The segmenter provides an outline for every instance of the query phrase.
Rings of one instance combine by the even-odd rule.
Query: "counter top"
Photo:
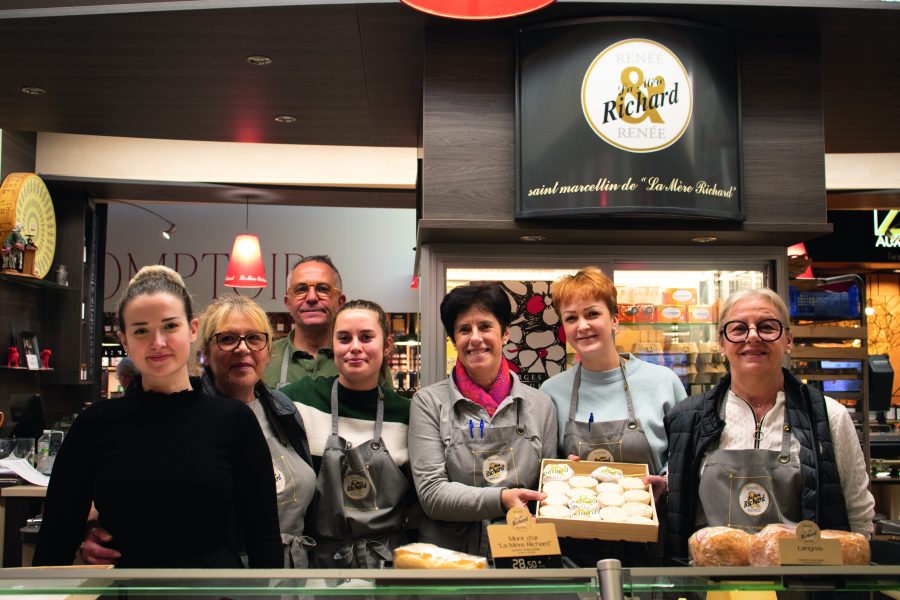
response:
[[[191,596],[206,596],[272,594],[274,588],[285,594],[295,594],[301,598],[339,593],[343,596],[397,595],[434,596],[476,594],[508,597],[512,600],[563,593],[597,597],[602,579],[597,569],[542,569],[532,570],[498,569],[460,571],[383,569],[287,570],[205,570],[201,569],[159,570],[115,569],[101,572],[82,568],[63,567],[30,569],[0,569],[0,595],[11,592],[26,596],[44,592],[61,593],[70,582],[72,594],[125,594],[152,586],[162,596],[189,592]],[[729,590],[779,591],[783,590],[852,591],[900,592],[900,566],[703,568],[685,567],[622,569],[621,588],[626,593],[658,591],[675,592]]]
[[[12,497],[23,498],[42,498],[46,497],[47,488],[43,486],[29,485],[17,485],[0,488],[0,497],[8,498]]]

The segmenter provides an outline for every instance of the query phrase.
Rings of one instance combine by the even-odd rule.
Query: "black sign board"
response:
[[[830,234],[805,242],[807,253],[814,262],[860,262],[891,263],[900,262],[900,210],[865,210],[863,211],[828,211],[828,221],[834,225],[834,231]]]
[[[518,38],[517,157],[517,219],[582,217],[691,218],[742,221],[737,54],[730,33],[679,21],[617,18],[570,21],[521,29]]]

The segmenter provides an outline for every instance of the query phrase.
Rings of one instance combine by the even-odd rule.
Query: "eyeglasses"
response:
[[[772,342],[778,340],[782,335],[785,327],[778,319],[766,319],[756,323],[755,328],[742,321],[728,321],[722,328],[720,332],[727,340],[733,343],[739,343],[747,340],[751,329],[755,329],[759,338],[765,342]]]
[[[294,296],[306,296],[311,288],[314,288],[317,297],[321,299],[326,299],[336,293],[340,293],[340,290],[330,284],[323,282],[314,283],[312,282],[302,282],[294,285],[290,292]]]
[[[243,336],[233,332],[220,332],[213,335],[220,350],[227,352],[232,351],[238,348],[241,342],[245,342],[249,350],[254,351],[261,351],[267,347],[269,337],[267,333],[263,332],[251,332]]]

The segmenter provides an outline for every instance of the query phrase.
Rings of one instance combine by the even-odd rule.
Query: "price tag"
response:
[[[833,539],[821,539],[819,527],[811,521],[802,521],[796,527],[796,537],[779,538],[780,564],[785,565],[841,565],[843,562],[840,541]]]
[[[558,568],[562,566],[558,539],[554,524],[535,523],[531,514],[524,508],[518,507],[510,510],[507,514],[507,525],[490,525],[487,530],[495,566],[503,568],[526,569],[549,568]]]
[[[558,555],[554,556],[534,556],[518,558],[514,558],[506,557],[504,558],[494,557],[494,567],[499,568],[526,569],[553,568],[562,568],[561,556]]]

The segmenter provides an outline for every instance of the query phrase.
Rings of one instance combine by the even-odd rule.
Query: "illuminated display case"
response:
[[[456,360],[455,351],[441,326],[435,310],[444,294],[455,286],[482,281],[498,281],[509,297],[513,313],[510,340],[503,352],[523,381],[537,387],[549,377],[571,366],[578,358],[568,344],[550,297],[550,283],[561,275],[570,274],[587,265],[596,265],[612,278],[617,288],[619,326],[615,341],[619,352],[631,352],[643,360],[671,368],[679,377],[689,394],[698,393],[712,386],[726,370],[717,346],[716,326],[720,304],[734,291],[769,286],[782,293],[786,286],[779,284],[784,265],[783,249],[709,249],[704,253],[695,248],[664,248],[622,249],[557,247],[532,254],[516,249],[518,256],[497,247],[489,257],[474,248],[433,248],[423,256],[423,277],[432,288],[422,294],[424,384],[446,377]],[[426,360],[436,351],[439,360]]]

